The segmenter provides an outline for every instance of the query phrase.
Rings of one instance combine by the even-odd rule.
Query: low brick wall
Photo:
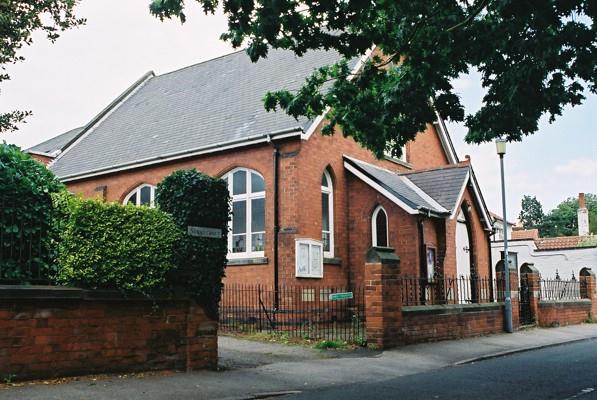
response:
[[[419,306],[402,306],[402,313],[401,342],[405,344],[421,342],[454,339],[503,332],[503,303],[486,304],[441,305]]]
[[[26,287],[0,286],[0,377],[13,374],[17,379],[75,375],[87,373],[183,369],[188,370],[217,367],[217,323],[206,316],[202,308],[187,299],[158,299],[154,302],[144,298],[125,298],[117,292],[97,291],[49,287]]]
[[[575,324],[579,324],[591,317],[592,309],[592,301],[589,299],[580,299],[582,300],[544,301],[539,301],[538,306],[538,312],[537,321],[539,326],[544,327],[562,326]]]

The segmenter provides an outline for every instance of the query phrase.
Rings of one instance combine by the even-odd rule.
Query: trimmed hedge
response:
[[[176,268],[175,257],[175,247],[180,241],[183,235],[170,216],[156,209],[111,203],[105,203],[98,200],[84,200],[73,198],[65,203],[65,199],[58,199],[57,206],[68,218],[62,225],[61,241],[59,247],[59,271],[57,278],[58,283],[88,288],[115,289],[127,292],[138,292],[149,296],[154,290],[168,287],[167,276]]]
[[[43,165],[21,151],[17,146],[0,142],[0,282],[5,281],[12,283],[25,283],[39,281],[46,281],[55,270],[55,254],[53,250],[54,232],[52,228],[53,211],[51,195],[65,190],[64,185]]]
[[[185,235],[179,244],[177,262],[179,270],[173,278],[173,282],[176,287],[181,288],[192,295],[203,307],[210,316],[217,317],[218,309],[227,257],[227,245],[228,223],[230,216],[230,198],[226,182],[222,179],[210,177],[195,170],[179,170],[166,177],[157,187],[156,196],[156,203],[160,209],[172,215],[179,228],[186,232],[188,226],[199,226],[220,229],[223,235],[219,238],[196,237]]]

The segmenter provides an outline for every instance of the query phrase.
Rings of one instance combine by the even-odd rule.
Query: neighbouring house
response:
[[[595,268],[597,264],[597,236],[589,235],[588,229],[589,223],[584,193],[579,193],[579,199],[578,222],[579,232],[578,236],[567,236],[547,238],[540,238],[538,229],[525,229],[514,227],[509,236],[508,251],[511,262],[519,269],[523,263],[533,263],[543,277],[549,279],[559,277],[563,279],[570,279],[574,276],[578,278],[579,271],[583,268]],[[504,253],[503,236],[492,241],[492,260],[502,260]]]
[[[161,75],[149,72],[131,86],[87,124],[31,148],[29,152],[47,162],[49,167],[71,191],[85,196],[138,205],[153,205],[156,185],[175,169],[192,168],[227,180],[232,198],[233,217],[230,223],[228,268],[225,275],[227,283],[298,284],[345,287],[363,282],[366,252],[373,246],[394,248],[401,261],[401,273],[412,276],[467,275],[492,278],[491,240],[492,222],[469,160],[459,161],[441,117],[406,145],[401,159],[389,157],[380,160],[342,133],[325,137],[319,132],[326,121],[325,114],[312,121],[292,118],[281,112],[265,112],[261,99],[268,90],[297,88],[314,69],[338,60],[339,56],[332,51],[313,51],[300,58],[287,51],[271,51],[267,59],[254,63],[241,51]],[[359,68],[362,60],[352,60],[352,67]]]
[[[505,232],[504,226],[503,217],[496,214],[490,211],[490,215],[494,222],[493,226],[494,228],[494,232],[490,239],[493,241],[499,241],[504,240],[504,230]],[[516,223],[507,221],[506,226],[507,230],[508,238],[512,238],[513,231]]]

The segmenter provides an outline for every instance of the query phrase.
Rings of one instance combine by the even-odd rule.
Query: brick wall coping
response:
[[[129,300],[139,301],[172,300],[181,301],[190,300],[188,297],[180,295],[173,295],[165,292],[157,293],[151,298],[145,296],[137,293],[125,294],[115,290],[92,290],[77,288],[58,286],[47,286],[37,285],[33,286],[27,285],[0,285],[0,299],[63,299],[95,301],[98,300],[116,300],[114,301]]]
[[[577,305],[582,306],[586,306],[591,307],[592,303],[590,299],[577,299],[573,300],[543,300],[539,301],[539,307],[563,307]]]
[[[503,302],[499,302],[495,303],[473,304],[426,305],[418,306],[403,306],[402,311],[403,315],[406,314],[414,315],[427,314],[435,315],[440,314],[454,314],[472,312],[490,311],[497,310],[503,307]]]

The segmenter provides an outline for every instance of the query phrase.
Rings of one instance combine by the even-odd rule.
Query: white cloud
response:
[[[576,176],[587,177],[597,177],[597,160],[586,159],[585,157],[580,159],[572,159],[564,164],[555,167],[555,171],[560,174],[572,175]]]

